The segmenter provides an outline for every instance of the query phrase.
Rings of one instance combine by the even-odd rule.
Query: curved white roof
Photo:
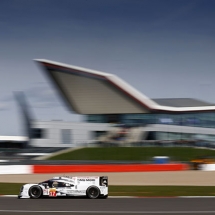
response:
[[[76,112],[82,114],[106,114],[139,113],[145,113],[157,111],[170,112],[187,112],[210,111],[215,111],[215,106],[186,107],[177,107],[161,106],[118,77],[116,75],[93,70],[61,63],[43,59],[36,59],[36,61],[42,65],[49,77],[59,89],[70,108]]]

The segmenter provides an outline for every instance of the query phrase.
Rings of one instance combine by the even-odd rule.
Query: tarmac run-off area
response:
[[[184,171],[152,172],[124,172],[120,173],[100,172],[94,173],[90,172],[80,173],[72,173],[50,174],[14,174],[6,175],[8,174],[0,175],[0,182],[15,183],[37,183],[53,177],[54,176],[84,176],[82,175],[89,176],[95,176],[100,175],[98,176],[107,175],[109,178],[109,185],[182,185],[187,186],[185,185],[192,186],[215,186],[215,171],[198,171],[193,170],[189,171]]]

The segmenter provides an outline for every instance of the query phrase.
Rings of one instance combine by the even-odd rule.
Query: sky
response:
[[[133,86],[149,98],[193,98],[215,103],[215,6],[215,1],[211,0],[29,0],[0,0],[0,135],[23,135],[22,118],[20,110],[14,97],[14,92],[23,91],[31,109],[33,120],[54,120],[77,121],[84,120],[84,117],[71,112],[65,105],[57,90],[53,86],[50,81],[33,59],[46,59],[74,65],[115,74]]]

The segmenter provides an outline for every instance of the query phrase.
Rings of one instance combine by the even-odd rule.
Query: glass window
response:
[[[71,130],[69,129],[63,129],[61,130],[62,132],[62,143],[65,144],[71,144]]]
[[[215,128],[215,113],[211,112],[207,112],[209,113],[174,113],[170,114],[166,113],[159,113],[131,114],[112,114],[114,115],[109,114],[87,115],[87,122],[102,123],[121,123],[129,125],[138,125],[157,124],[161,124],[178,125],[185,126],[198,127],[202,127]]]
[[[106,118],[105,120],[105,115],[101,115],[101,114],[96,115],[92,114],[94,115],[87,115],[87,120],[88,122],[101,123],[107,123]]]
[[[31,137],[34,139],[40,139],[45,138],[45,129],[36,128],[32,128],[31,131]]]
[[[108,131],[94,131],[93,133],[94,139],[96,139],[100,137],[101,136],[105,135],[107,132]]]

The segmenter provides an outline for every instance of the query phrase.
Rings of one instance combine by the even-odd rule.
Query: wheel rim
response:
[[[38,188],[34,187],[35,188],[32,188],[31,192],[32,196],[37,198],[38,197],[40,196],[40,190]]]
[[[99,193],[98,189],[94,188],[90,188],[89,192],[89,196],[93,198],[96,198],[97,197]]]

